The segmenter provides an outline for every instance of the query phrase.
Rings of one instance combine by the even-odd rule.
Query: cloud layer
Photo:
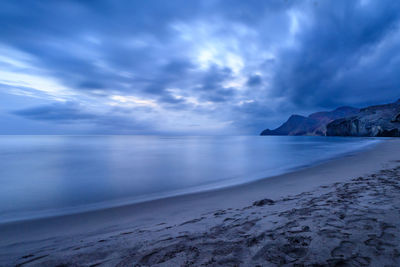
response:
[[[119,1],[106,0],[92,1],[18,1],[6,0],[0,2],[0,86],[3,96],[0,100],[0,120],[6,132],[35,133],[33,122],[41,123],[51,134],[55,126],[69,132],[84,128],[86,133],[122,133],[135,134],[158,133],[185,134],[256,134],[264,128],[274,126],[291,113],[302,113],[344,105],[360,106],[391,101],[399,98],[400,42],[400,4],[395,1],[259,1],[223,0],[185,1],[181,0]],[[31,122],[17,127],[13,122],[7,131],[7,120],[12,117]]]

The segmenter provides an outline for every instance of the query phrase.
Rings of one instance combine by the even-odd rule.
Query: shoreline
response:
[[[363,151],[358,152],[288,173],[243,184],[209,191],[177,196],[124,206],[88,212],[34,220],[0,224],[0,252],[0,263],[12,259],[12,263],[21,262],[23,256],[44,247],[50,240],[56,250],[67,245],[72,246],[80,240],[87,241],[131,229],[157,229],[162,224],[167,224],[172,227],[186,222],[195,220],[204,214],[214,213],[219,210],[235,210],[247,207],[255,201],[266,198],[274,200],[286,198],[306,192],[310,192],[320,187],[326,186],[330,187],[335,183],[342,183],[347,182],[357,177],[361,177],[396,167],[400,158],[397,153],[400,149],[400,140],[389,139]],[[197,227],[203,228],[212,227],[212,222],[205,226],[201,225]],[[157,240],[161,237],[153,233],[152,240]],[[33,263],[39,263],[42,259],[36,259]],[[4,254],[11,255],[8,260]]]
[[[218,191],[235,187],[240,187],[263,180],[297,172],[309,168],[311,168],[330,161],[357,154],[372,149],[381,143],[391,139],[374,139],[353,149],[348,151],[344,151],[333,155],[327,158],[322,158],[307,164],[285,169],[274,174],[270,174],[266,176],[258,175],[253,174],[245,179],[241,178],[236,178],[228,180],[228,181],[216,182],[209,184],[196,186],[191,188],[168,192],[160,195],[158,194],[154,194],[140,198],[134,199],[125,199],[113,201],[108,201],[85,205],[80,207],[72,207],[61,209],[61,211],[50,210],[40,211],[38,215],[31,215],[19,216],[15,219],[8,219],[10,218],[0,220],[0,225],[10,224],[49,219],[58,217],[73,216],[81,214],[125,207],[156,201],[162,201],[166,199],[178,197],[183,197],[188,195]]]

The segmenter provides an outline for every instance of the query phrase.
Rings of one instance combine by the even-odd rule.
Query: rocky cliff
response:
[[[347,117],[335,120],[327,124],[327,128],[326,135],[331,136],[349,136],[394,137],[400,137],[400,98],[397,102],[385,105],[371,106],[360,110],[360,112],[353,116],[347,116]]]
[[[331,111],[313,113],[307,117],[299,115],[293,115],[283,124],[279,127],[273,130],[267,129],[262,132],[261,135],[326,135],[326,125],[331,122],[337,119],[355,115],[359,112],[359,109],[354,108],[350,107],[341,107]]]

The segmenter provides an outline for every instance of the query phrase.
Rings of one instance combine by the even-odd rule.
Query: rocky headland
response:
[[[360,109],[360,112],[356,115],[332,121],[327,126],[326,136],[354,136],[387,137],[400,137],[400,99],[397,102],[389,104],[383,105],[371,106],[366,108]]]
[[[279,127],[273,130],[267,129],[261,132],[261,135],[301,135],[324,136],[358,136],[381,137],[400,137],[400,98],[397,102],[381,105],[372,106],[360,109],[349,107],[341,107],[331,111],[313,113],[307,117],[299,115],[293,115],[283,124]]]

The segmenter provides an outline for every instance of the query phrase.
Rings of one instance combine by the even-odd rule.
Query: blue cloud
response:
[[[257,86],[262,84],[262,79],[260,75],[252,75],[248,78],[247,83],[247,85],[251,87]]]
[[[84,121],[91,120],[95,119],[97,116],[93,114],[83,112],[76,106],[70,103],[55,104],[46,106],[42,106],[20,110],[12,112],[12,114],[35,120],[53,121],[67,123]]]
[[[232,122],[229,127],[221,130],[230,133],[257,133],[271,124],[275,124],[290,113],[299,113],[345,105],[363,106],[377,102],[389,102],[398,98],[400,59],[396,55],[400,47],[399,29],[400,17],[400,4],[394,1],[301,1],[215,0],[193,1],[178,0],[120,1],[105,0],[91,1],[51,1],[5,0],[0,2],[0,51],[5,57],[0,57],[1,75],[0,88],[9,94],[30,96],[38,99],[36,107],[15,101],[15,109],[4,111],[29,120],[60,124],[89,123],[102,132],[105,128],[119,130],[163,131],[160,126],[172,116],[190,130],[192,125],[203,125],[205,131],[208,123]],[[74,105],[55,103],[46,106],[43,102],[52,103],[57,99]],[[140,122],[139,118],[145,118],[146,123]]]

